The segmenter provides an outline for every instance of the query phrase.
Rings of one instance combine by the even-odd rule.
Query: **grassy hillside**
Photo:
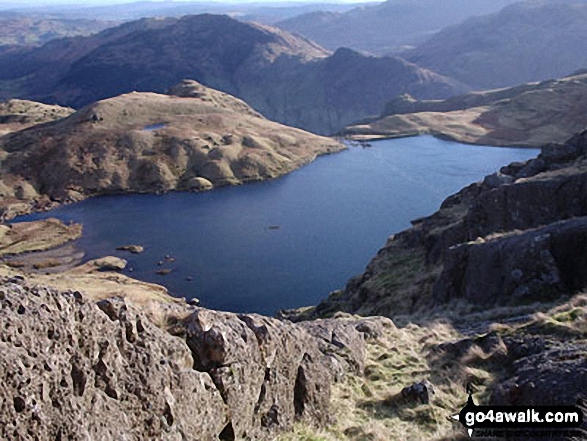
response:
[[[398,97],[389,103],[381,117],[351,125],[341,132],[345,135],[355,139],[407,136],[426,133],[467,143],[501,146],[539,146],[551,142],[564,142],[575,133],[587,127],[587,75],[583,74],[557,80],[553,80],[491,91],[471,93],[442,101],[419,101],[407,96]]]

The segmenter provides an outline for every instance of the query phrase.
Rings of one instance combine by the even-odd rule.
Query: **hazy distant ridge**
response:
[[[334,13],[330,11],[312,12],[282,21],[276,24],[281,28],[307,37],[332,50],[342,47],[348,47],[381,55],[400,51],[404,46],[419,44],[434,33],[447,26],[455,24],[470,17],[495,12],[516,0],[389,0],[379,4],[361,6],[344,13]]]
[[[402,54],[407,59],[465,83],[477,89],[485,89],[517,85],[526,82],[543,80],[565,76],[587,66],[587,25],[587,2],[575,0],[525,2],[510,6],[495,14],[468,20],[462,24],[443,30],[416,49]]]

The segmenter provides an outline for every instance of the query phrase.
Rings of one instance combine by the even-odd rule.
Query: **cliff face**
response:
[[[368,266],[364,274],[350,281],[345,290],[332,296],[315,309],[320,314],[339,309],[364,314],[380,314],[395,318],[460,301],[486,308],[501,305],[512,306],[540,301],[551,301],[582,289],[587,285],[587,268],[583,250],[587,235],[585,216],[587,216],[587,132],[583,132],[562,145],[547,145],[539,157],[526,163],[515,163],[446,199],[438,212],[429,217],[413,221],[413,228],[392,237]]]
[[[323,154],[340,150],[345,147],[338,142],[266,120],[242,101],[194,82],[187,81],[172,89],[173,95],[146,93],[132,93],[93,104],[64,119],[0,137],[0,166],[3,171],[0,183],[1,206],[5,218],[36,208],[48,207],[55,203],[80,200],[89,196],[108,193],[157,192],[175,190],[206,190],[213,187],[273,178],[289,172]]]
[[[505,89],[467,94],[445,100],[416,100],[406,94],[388,103],[381,117],[351,125],[342,131],[343,135],[358,139],[385,137],[396,137],[427,133],[462,142],[484,145],[509,146],[540,146],[550,142],[563,142],[587,126],[587,110],[585,106],[587,95],[587,75],[581,74],[557,80],[551,80],[540,83],[532,83]]]
[[[317,330],[254,315],[235,315],[178,305],[167,305],[167,330],[156,327],[139,307],[119,297],[96,302],[76,291],[59,291],[49,287],[27,282],[20,276],[0,277],[0,296],[2,323],[0,364],[2,372],[0,434],[3,439],[24,439],[34,435],[39,440],[88,438],[97,439],[198,439],[202,440],[271,439],[297,421],[320,426],[329,422],[330,386],[344,375],[362,368],[364,352],[364,332],[393,326],[384,319],[357,320],[345,319],[327,321],[321,327],[330,337],[324,340]]]

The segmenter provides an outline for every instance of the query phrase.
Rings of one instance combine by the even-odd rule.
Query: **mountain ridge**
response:
[[[402,0],[404,1],[389,0],[381,3],[361,6],[346,12],[314,11],[284,20],[275,24],[276,26],[299,35],[303,35],[332,50],[342,47],[348,47],[378,55],[397,54],[404,48],[424,41],[429,36],[447,26],[458,23],[471,16],[498,11],[501,7],[517,0],[502,0],[491,2],[476,0],[445,0],[441,2],[434,0]]]
[[[265,26],[242,23],[225,16],[199,15],[179,19],[145,20],[125,24],[92,37],[52,41],[41,48],[0,56],[0,83],[0,97],[18,96],[43,102],[58,103],[79,107],[94,101],[133,91],[162,92],[184,78],[194,79],[208,86],[238,96],[270,119],[322,134],[331,134],[354,120],[379,113],[385,102],[397,95],[408,92],[422,98],[445,98],[468,90],[464,85],[397,58],[386,57],[380,58],[370,57],[343,48],[333,54],[305,39]]]

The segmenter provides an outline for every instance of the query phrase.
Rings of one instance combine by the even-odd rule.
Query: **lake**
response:
[[[223,188],[204,193],[173,193],[162,195],[104,196],[59,208],[50,212],[21,217],[17,220],[33,220],[51,217],[84,223],[84,236],[76,244],[86,253],[85,260],[114,254],[128,260],[134,278],[165,285],[173,295],[200,299],[202,306],[227,311],[272,314],[278,310],[316,304],[334,290],[343,288],[349,278],[362,272],[367,263],[386,242],[387,237],[410,226],[410,220],[434,213],[447,196],[512,162],[526,160],[537,155],[539,150],[473,146],[444,141],[426,136],[373,142],[370,148],[352,147],[347,151],[319,158],[313,163],[279,179],[237,187]],[[119,245],[138,244],[145,247],[145,253],[135,255],[115,250]],[[160,268],[173,270],[169,275],[155,274]]]

